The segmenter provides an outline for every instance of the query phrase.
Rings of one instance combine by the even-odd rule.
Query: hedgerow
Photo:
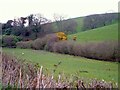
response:
[[[118,53],[119,53],[118,46],[118,42],[112,41],[95,42],[83,43],[78,43],[74,40],[60,40],[56,34],[49,34],[42,38],[39,38],[31,42],[21,42],[17,43],[17,46],[23,48],[31,48],[37,50],[44,50],[57,53],[66,54],[77,56],[81,56],[83,57],[95,59],[109,61],[118,61],[120,57]]]

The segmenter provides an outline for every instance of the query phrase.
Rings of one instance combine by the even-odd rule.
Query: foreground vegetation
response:
[[[39,65],[44,67],[44,69],[48,69],[48,70],[50,73],[55,70],[56,70],[55,73],[56,75],[60,73],[65,73],[65,75],[74,75],[80,77],[80,78],[85,80],[89,78],[89,79],[93,79],[95,78],[100,80],[104,79],[103,80],[110,82],[108,81],[114,82],[118,82],[118,63],[107,62],[103,61],[98,61],[90,59],[83,58],[79,57],[69,56],[71,55],[66,55],[56,54],[48,52],[36,50],[24,49],[14,49],[4,48],[3,51],[4,52],[11,54],[16,57],[22,59],[26,61],[28,61],[34,64],[37,63],[39,63]],[[58,63],[61,62],[61,63],[59,66]],[[57,67],[55,66],[58,65]]]
[[[26,61],[23,61],[19,59],[9,55],[3,53],[2,64],[3,64],[2,67],[3,74],[2,81],[3,88],[11,89],[12,88],[83,88],[81,89],[90,88],[117,88],[119,83],[107,82],[103,79],[102,80],[94,79],[82,78],[77,75],[75,74],[77,73],[72,73],[73,75],[68,76],[67,77],[65,73],[59,73],[55,79],[54,73],[55,75],[55,71],[51,73],[48,72],[48,69],[43,68],[43,66],[40,67],[38,64],[32,64]],[[84,71],[82,72],[86,72],[88,71]]]

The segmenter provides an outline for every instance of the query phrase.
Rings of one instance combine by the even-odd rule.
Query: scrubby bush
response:
[[[60,32],[56,33],[59,40],[67,40],[67,35],[63,32]]]
[[[73,41],[66,41],[66,43],[67,49],[69,54],[72,55],[74,54],[73,51],[74,48],[73,48],[75,44],[75,42]]]
[[[77,36],[74,36],[73,39],[75,42],[77,38]]]
[[[47,39],[47,42],[44,48],[45,50],[53,52],[51,51],[55,51],[53,49],[53,47],[56,41],[57,43],[59,41],[58,37],[54,34],[49,34],[51,35],[47,35],[45,38]]]
[[[73,50],[74,42],[72,41],[58,41],[60,42],[56,42],[53,47],[54,48],[54,52],[65,54],[71,54],[69,55],[73,54]]]
[[[58,41],[58,39],[56,35],[57,34],[50,34],[48,35],[44,36],[46,37],[36,39],[33,43],[33,48],[39,50],[43,50],[52,51],[52,47],[50,46],[53,46],[53,43]]]
[[[5,35],[3,36],[2,37],[2,47],[16,47],[16,43],[22,40],[21,38],[16,36],[10,35]]]
[[[54,48],[54,52],[65,54],[69,54],[68,53],[66,45],[66,41],[60,41],[56,43],[55,43],[53,47]]]
[[[85,43],[83,44],[77,43],[73,41],[59,41],[61,42],[56,42],[53,47],[54,51],[55,52],[59,53],[72,55],[76,56],[80,56],[88,58],[103,60],[108,61],[118,61],[119,59],[118,49],[118,45],[117,42],[104,42],[94,43],[96,42],[92,43]]]
[[[39,38],[35,40],[34,39],[33,45],[33,49],[39,50],[43,50],[45,45],[46,45],[46,40],[43,38]]]
[[[73,49],[73,55],[77,56],[81,56],[82,54],[81,55],[82,51],[81,53],[82,49],[82,44],[75,43]]]
[[[32,45],[33,41],[23,41],[19,42],[16,44],[18,48],[24,48],[22,49],[28,48],[32,48]]]
[[[74,49],[73,53],[74,51],[74,55],[85,57],[95,59],[105,60],[110,61],[116,61],[118,58],[118,46],[117,42],[100,42],[98,43],[92,43],[78,44],[75,45],[73,51]]]

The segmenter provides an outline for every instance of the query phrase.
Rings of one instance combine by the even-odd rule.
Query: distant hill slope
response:
[[[94,42],[99,41],[107,41],[111,40],[109,41],[114,40],[118,40],[118,23],[117,23],[115,24],[114,24],[106,26],[99,28],[94,29],[87,31],[81,32],[74,34],[68,36],[69,39],[72,39],[73,36],[77,36],[77,41],[82,42],[91,42],[92,40],[92,42],[96,41]]]
[[[62,23],[66,22],[64,21],[69,22],[70,19],[72,22],[72,20],[76,22],[77,24],[75,29],[77,32],[81,32],[83,27],[84,17],[76,17],[78,18],[73,18],[62,21],[64,22]],[[58,28],[56,22],[53,22],[51,23],[53,27],[53,31],[56,32],[58,32]]]
[[[77,27],[76,28],[77,32],[81,32],[83,27],[83,25],[84,17],[76,17],[78,18],[73,18],[77,23]]]
[[[44,37],[47,33],[48,34],[59,32],[63,32],[67,34],[68,35],[72,34],[76,34],[76,33],[90,30],[94,30],[94,29],[110,25],[115,23],[118,22],[118,13],[106,13],[104,14],[96,14],[80,17],[74,18],[70,18],[66,20],[56,20],[56,22],[50,22],[50,21],[46,19],[44,23],[42,24],[40,24],[41,20],[36,19],[38,20],[30,19],[32,20],[31,23],[33,23],[31,26],[30,22],[28,26],[23,25],[25,24],[25,20],[28,20],[29,22],[29,19],[25,17],[23,17],[24,19],[22,23],[19,22],[19,20],[16,21],[12,20],[8,20],[5,24],[4,22],[1,26],[1,23],[0,26],[3,28],[1,29],[0,30],[0,35],[2,31],[2,35],[12,35],[19,36],[24,40],[31,40],[36,39],[40,37]],[[22,22],[22,18],[18,18],[21,20]],[[38,16],[37,18],[39,18]],[[44,19],[43,20],[44,22]]]
[[[80,32],[89,30],[97,28],[102,27],[113,24],[117,22],[118,22],[118,13],[106,13],[102,14],[95,14],[81,17],[71,18],[63,21],[63,22],[68,21],[69,23],[69,20],[74,21],[78,24],[77,25],[75,29],[75,30],[74,34],[76,32]],[[56,32],[57,28],[56,23],[54,22],[52,23],[54,31]]]

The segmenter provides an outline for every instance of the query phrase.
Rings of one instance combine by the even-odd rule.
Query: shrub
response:
[[[73,55],[77,56],[81,56],[82,54],[81,55],[82,48],[82,44],[75,43],[73,47]]]
[[[15,36],[11,35],[7,36],[9,35],[6,35],[2,37],[2,47],[16,47],[16,43],[20,41],[21,39],[22,38]]]
[[[58,41],[60,42],[56,42],[53,47],[54,48],[54,52],[65,54],[68,54],[67,48],[65,44],[66,44],[66,41]]]
[[[47,35],[45,38],[47,39],[47,42],[44,48],[45,50],[50,51],[54,51],[53,48],[53,47],[56,41],[57,43],[59,41],[57,36],[54,34],[49,34],[51,35]]]
[[[104,42],[94,43],[96,42],[92,43],[85,43],[83,44],[77,43],[73,41],[59,41],[61,42],[56,42],[53,46],[54,53],[55,52],[65,54],[73,55],[78,56],[80,56],[88,58],[103,60],[108,61],[118,61],[119,59],[118,49],[118,45],[117,42]]]
[[[46,45],[46,42],[44,38],[39,38],[35,40],[34,39],[33,45],[32,43],[33,49],[39,50],[43,50],[45,45]]]
[[[54,52],[65,54],[73,54],[73,48],[74,42],[70,41],[59,41],[61,42],[56,42],[53,47],[54,48]]]
[[[74,36],[73,39],[75,42],[77,38],[77,36]]]
[[[59,40],[67,40],[67,35],[63,32],[60,32],[56,33]]]
[[[118,57],[118,52],[117,54],[118,50],[117,52],[118,45],[117,42],[100,42],[98,43],[91,43],[79,44],[75,45],[73,51],[74,49],[73,53],[74,51],[74,55],[85,57],[90,58],[102,60],[112,61],[116,61]]]
[[[51,47],[53,44],[53,43],[58,41],[58,39],[56,35],[54,34],[51,34],[47,35],[45,37],[36,39],[37,40],[34,40],[33,44],[33,48],[39,50],[44,50],[44,49],[48,51],[52,51]]]
[[[32,48],[32,45],[33,41],[23,41],[19,42],[16,44],[18,48],[23,48],[24,49],[28,48]]]

